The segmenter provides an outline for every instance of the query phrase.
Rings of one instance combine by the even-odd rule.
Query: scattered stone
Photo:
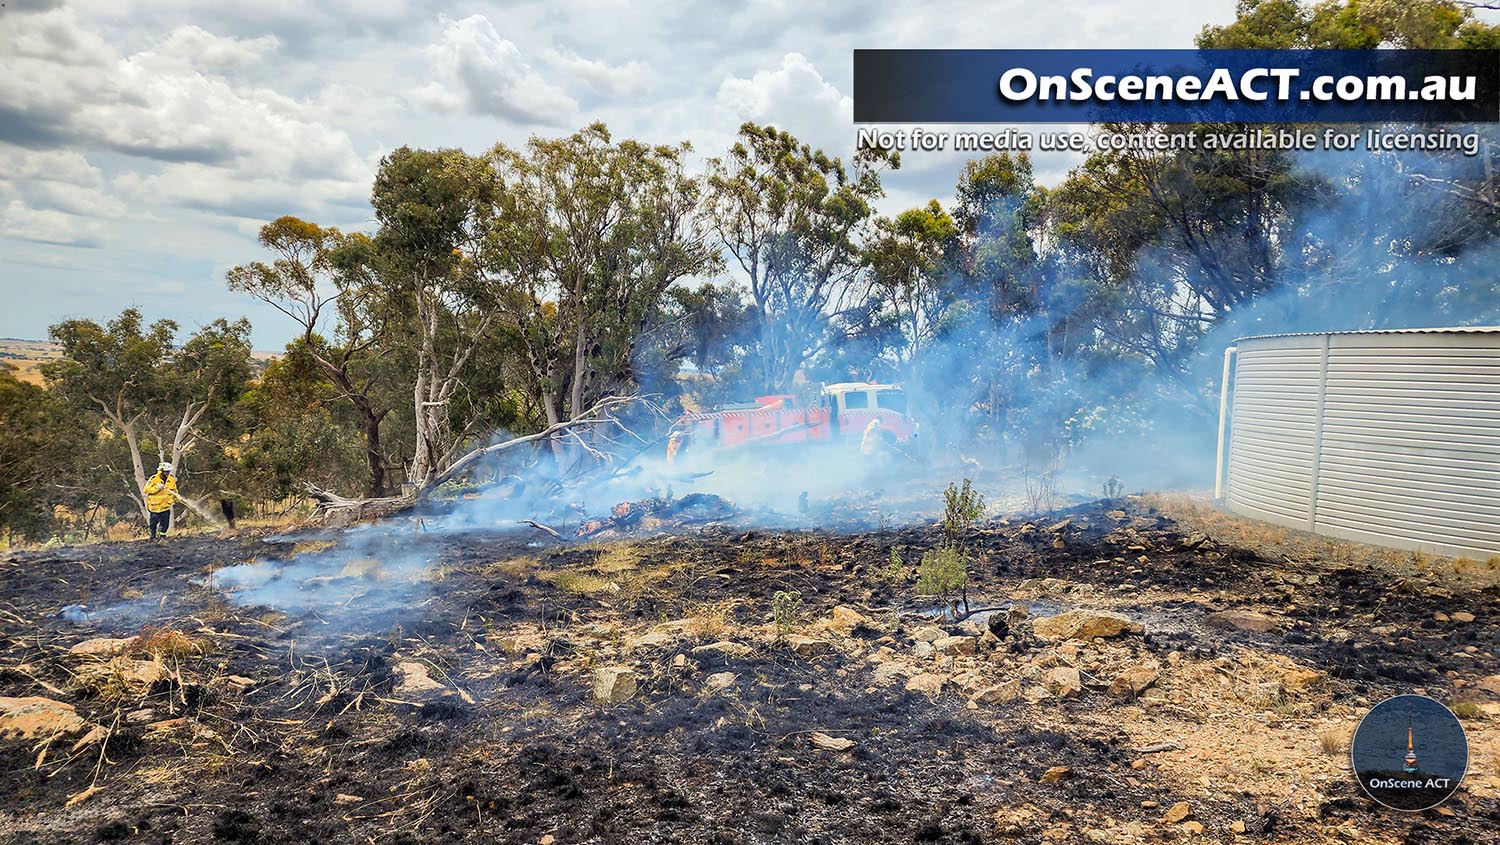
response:
[[[26,740],[49,737],[60,734],[72,734],[83,730],[86,721],[76,713],[72,705],[46,698],[45,697],[0,697],[0,739],[19,739]]]
[[[1040,783],[1047,784],[1058,783],[1071,775],[1071,769],[1067,766],[1058,765],[1050,768],[1045,771],[1039,779]]]
[[[811,657],[830,650],[831,644],[826,640],[818,639],[801,635],[790,634],[785,639],[792,652],[802,657]]]
[[[841,605],[833,608],[828,619],[824,623],[824,629],[847,636],[857,627],[868,624],[867,618],[852,608]]]
[[[918,641],[913,648],[913,654],[916,658],[925,660],[933,656],[935,649],[932,642],[924,641]]]
[[[654,631],[631,640],[627,644],[627,649],[631,651],[642,649],[659,648],[672,644],[677,638],[674,633],[666,631]]]
[[[1017,678],[998,685],[983,688],[973,696],[972,700],[980,704],[1001,704],[1008,703],[1020,697],[1022,690],[1021,680]]]
[[[947,636],[946,632],[935,626],[930,625],[917,628],[913,635],[916,642],[932,642]]]
[[[1114,612],[1074,609],[1049,617],[1039,617],[1033,621],[1033,631],[1038,637],[1049,640],[1109,638],[1128,633],[1140,633],[1143,627],[1124,616]]]
[[[810,744],[822,750],[833,751],[845,751],[854,747],[856,743],[848,738],[834,737],[822,732],[814,732],[809,737]]]
[[[912,674],[912,670],[902,664],[891,662],[879,664],[875,669],[873,675],[876,682],[883,685],[888,685],[907,678]]]
[[[1059,666],[1048,670],[1042,677],[1042,684],[1049,692],[1061,698],[1067,698],[1075,696],[1082,690],[1082,684],[1080,674],[1076,668],[1064,666]]]
[[[243,690],[255,686],[257,682],[253,679],[248,677],[237,675],[230,675],[225,677],[225,681],[230,684]]]
[[[1500,695],[1500,674],[1488,676],[1477,681],[1475,685],[1480,689],[1495,695]]]
[[[945,677],[931,673],[921,673],[910,678],[904,688],[909,691],[919,692],[934,697],[940,693],[945,683]]]
[[[1193,834],[1202,834],[1205,828],[1202,824],[1196,821],[1189,821],[1182,825],[1183,831]]]
[[[1474,622],[1476,617],[1472,613],[1464,611],[1456,611],[1450,615],[1452,621],[1456,623],[1470,623]]]
[[[427,667],[423,664],[412,661],[396,663],[395,672],[402,677],[394,689],[396,695],[410,697],[422,697],[446,690],[442,683],[430,677]]]
[[[143,693],[159,681],[167,678],[167,669],[160,660],[134,659],[118,656],[102,663],[85,665],[78,673],[78,680],[86,686],[97,688],[119,685],[126,691],[136,694]]]
[[[1297,692],[1305,690],[1323,679],[1323,673],[1315,670],[1303,668],[1293,668],[1282,674],[1280,680],[1282,686],[1288,691]]]
[[[1126,671],[1115,678],[1111,683],[1107,691],[1109,697],[1125,700],[1132,700],[1154,684],[1159,679],[1159,674],[1156,670],[1144,667]]]
[[[977,652],[977,640],[971,636],[949,636],[937,640],[932,643],[934,649],[938,654],[955,655],[971,655]]]
[[[552,834],[546,834],[540,838],[539,845],[555,845],[556,839]]]
[[[69,648],[70,655],[103,659],[127,653],[136,641],[137,637],[119,638],[109,638],[102,637],[85,640]]]
[[[1230,831],[1236,834],[1243,834],[1246,830],[1246,823],[1242,820],[1237,820],[1232,822],[1229,827]]]
[[[1440,611],[1435,613],[1433,617],[1435,621],[1442,622],[1450,622],[1450,617],[1445,613]]]
[[[1258,633],[1267,633],[1280,628],[1279,620],[1264,613],[1246,610],[1227,610],[1209,614],[1205,620],[1210,624],[1224,629]]]
[[[335,804],[347,804],[364,802],[361,796],[343,793],[335,793]]]
[[[683,670],[687,668],[688,663],[688,659],[686,655],[680,653],[675,655],[672,661],[672,668],[676,670]]]
[[[633,696],[637,687],[637,678],[634,671],[627,667],[604,667],[595,671],[593,695],[596,701],[603,704],[617,704]]]
[[[728,689],[734,685],[737,680],[737,675],[732,672],[726,671],[710,675],[705,679],[704,690],[710,693],[716,693]]]
[[[1183,821],[1189,818],[1192,814],[1192,809],[1188,802],[1183,801],[1175,804],[1165,812],[1161,820],[1167,824],[1175,824]]]

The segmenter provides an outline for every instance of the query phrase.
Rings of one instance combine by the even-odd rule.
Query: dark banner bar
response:
[[[1500,122],[1500,50],[860,50],[854,50],[854,121],[862,123],[1079,123],[1112,121],[1135,122]]]

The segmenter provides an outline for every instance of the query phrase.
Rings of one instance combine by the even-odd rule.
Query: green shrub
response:
[[[801,595],[799,591],[778,591],[773,595],[772,610],[772,617],[778,636],[785,637],[794,630],[802,614],[803,606]]]
[[[919,595],[935,597],[951,603],[965,590],[967,582],[967,562],[956,546],[944,545],[924,553],[919,566],[916,590]]]

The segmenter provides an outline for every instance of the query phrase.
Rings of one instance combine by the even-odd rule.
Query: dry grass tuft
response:
[[[623,545],[613,545],[602,550],[596,559],[593,568],[600,573],[608,575],[636,569],[639,565],[640,555],[635,548]]]
[[[733,626],[732,612],[734,607],[734,602],[725,601],[699,605],[686,614],[685,634],[692,639],[714,641],[723,639]]]
[[[1318,730],[1319,747],[1326,756],[1337,757],[1344,753],[1348,742],[1348,732],[1344,725],[1326,725]]]
[[[166,658],[181,659],[206,655],[211,649],[211,644],[205,639],[192,637],[180,630],[149,630],[142,632],[133,646],[133,650],[144,652],[158,658]]]
[[[591,595],[607,591],[619,591],[619,585],[603,577],[573,570],[552,570],[537,572],[537,578],[559,589],[583,595]]]

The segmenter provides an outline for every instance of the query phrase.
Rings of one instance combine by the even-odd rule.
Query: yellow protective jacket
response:
[[[148,511],[157,513],[168,511],[176,500],[177,480],[175,474],[169,475],[164,482],[159,471],[151,477],[147,482],[144,489]]]

